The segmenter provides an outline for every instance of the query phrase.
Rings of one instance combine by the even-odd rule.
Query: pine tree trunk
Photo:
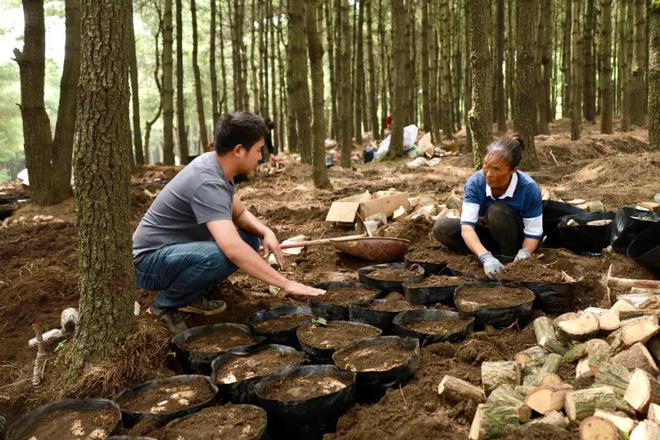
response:
[[[161,58],[160,51],[160,36],[163,31],[163,20],[160,8],[156,8],[159,24],[156,31],[154,48],[155,56],[154,55],[155,65],[153,75],[155,84],[157,88],[159,100],[158,106],[155,114],[153,118],[145,122],[145,131],[143,147],[144,151],[145,162],[150,163],[150,136],[152,127],[161,115],[163,104],[163,97],[161,81],[160,62]]]
[[[552,46],[552,0],[544,0],[541,4],[540,25],[539,29],[540,55],[541,68],[542,68],[537,100],[538,113],[539,117],[537,126],[539,134],[549,134],[548,125],[550,118],[549,112],[551,105],[551,101],[550,97],[551,93],[551,80],[553,67],[551,50]]]
[[[131,1],[131,8],[128,14],[128,32],[127,36],[129,43],[128,49],[129,53],[129,64],[132,111],[132,119],[133,125],[132,129],[133,141],[133,145],[135,156],[135,160],[138,165],[144,165],[144,161],[141,128],[140,113],[139,96],[138,73],[133,18],[133,10]],[[79,0],[75,0],[76,8],[79,9]],[[75,33],[79,36],[79,31]],[[79,28],[79,24],[76,26]]]
[[[96,361],[114,358],[123,342],[133,328],[134,281],[131,252],[129,183],[130,179],[129,159],[131,147],[129,113],[129,93],[128,80],[129,56],[125,42],[128,29],[129,0],[81,0],[81,63],[78,100],[77,137],[75,168],[78,245],[80,268],[80,316],[70,360],[70,378],[75,378],[88,366]],[[100,80],[106,86],[97,87]]]
[[[222,92],[219,103],[220,111],[227,113],[228,111],[227,77],[227,70],[225,56],[225,44],[224,25],[223,2],[219,2],[217,10],[218,12],[218,31],[220,46],[220,53],[219,51],[220,58],[221,74]]]
[[[652,4],[649,10],[649,32],[650,36],[649,53],[649,75],[648,98],[649,126],[649,143],[651,148],[656,150],[660,149],[660,4],[656,3]]]
[[[219,102],[216,65],[216,25],[217,9],[216,0],[210,0],[210,17],[209,36],[210,40],[209,51],[209,68],[211,92],[211,99],[212,105],[211,109],[212,115],[212,132],[213,132],[220,117]],[[212,138],[210,142],[214,142]],[[207,149],[205,145],[203,149]]]
[[[583,110],[584,118],[588,121],[593,122],[595,114],[595,73],[593,45],[596,17],[594,3],[595,0],[587,0],[587,4],[584,28],[584,52],[583,101]]]
[[[513,123],[514,130],[521,134],[526,142],[526,146],[521,165],[527,169],[534,169],[538,164],[534,141],[534,133],[536,113],[535,95],[534,56],[532,50],[534,42],[534,33],[520,31],[524,29],[533,29],[535,5],[535,0],[518,0],[517,4],[516,45],[518,52],[516,63],[516,76],[515,107]]]
[[[441,21],[442,25],[441,40],[442,77],[441,107],[442,111],[442,124],[443,134],[446,139],[453,139],[453,124],[451,94],[451,68],[450,66],[451,52],[450,42],[448,29],[450,29],[450,14],[448,0],[443,0],[441,4]]]
[[[337,125],[338,114],[337,103],[337,72],[335,62],[336,55],[335,42],[335,36],[336,32],[335,27],[335,22],[332,15],[331,2],[323,2],[324,10],[324,15],[326,27],[326,37],[328,52],[328,58],[329,78],[331,103],[330,120],[330,138],[336,138],[338,130]]]
[[[507,130],[506,121],[506,110],[504,88],[504,74],[503,70],[504,62],[504,39],[505,27],[504,18],[505,20],[504,0],[496,0],[496,7],[495,46],[496,55],[495,64],[495,94],[494,98],[495,106],[495,119],[498,125],[498,132],[502,133]]]
[[[245,110],[249,106],[245,99],[247,86],[245,76],[245,71],[243,67],[243,33],[244,11],[244,0],[232,0],[232,6],[233,8],[230,14],[230,25],[232,44],[232,70],[234,85],[233,89],[234,99],[234,110]]]
[[[468,34],[471,49],[470,56],[472,91],[472,107],[469,113],[468,119],[473,141],[473,161],[476,170],[481,168],[486,149],[492,138],[492,82],[493,78],[492,59],[488,42],[489,38],[488,31],[492,26],[488,0],[467,0],[467,7],[469,17]]]
[[[422,14],[421,37],[421,70],[422,98],[423,128],[425,132],[432,132],[432,116],[430,112],[430,95],[431,89],[430,85],[429,44],[429,33],[430,29],[429,16],[430,0],[422,0]]]
[[[277,29],[278,41],[276,45],[276,57],[278,61],[279,94],[280,121],[287,121],[286,126],[283,122],[281,125],[283,129],[279,130],[279,145],[285,145],[284,141],[286,138],[288,145],[295,145],[296,142],[290,143],[290,136],[289,132],[291,125],[289,122],[288,102],[285,98],[286,92],[286,77],[284,63],[284,58],[282,54],[282,47],[284,44],[283,27],[278,21]],[[294,141],[296,141],[297,136],[294,132]],[[295,127],[295,122],[293,126]]]
[[[291,95],[289,111],[294,114],[297,125],[298,141],[298,150],[301,154],[301,163],[312,164],[312,143],[310,98],[308,84],[308,70],[305,39],[300,37],[305,35],[305,0],[289,0],[288,9],[288,36],[287,59],[289,64],[288,91]]]
[[[80,36],[77,24],[79,20],[79,11],[76,1],[66,1],[66,35],[64,68],[60,84],[60,98],[55,136],[53,140],[49,119],[45,109],[44,98],[45,56],[45,25],[43,1],[23,0],[23,6],[25,21],[24,44],[23,51],[14,50],[15,59],[19,67],[21,90],[21,110],[26,164],[29,174],[32,203],[42,206],[56,204],[71,196],[70,177],[76,107],[77,82],[79,73],[79,52]]]
[[[601,69],[599,74],[601,110],[601,133],[606,134],[612,134],[613,95],[612,97],[612,74],[611,53],[612,39],[611,35],[612,27],[612,0],[600,0],[601,13],[602,19],[599,50],[600,64]]]
[[[173,66],[172,53],[173,47],[172,4],[172,0],[164,0],[163,27],[163,45],[162,62],[163,68],[162,91],[163,115],[163,165],[174,165],[173,121],[174,112],[173,105]]]
[[[507,55],[505,76],[506,94],[506,106],[510,115],[510,119],[513,119],[514,113],[514,89],[513,85],[515,76],[515,34],[516,32],[513,20],[514,0],[507,0],[507,21],[508,23],[506,36],[507,42]]]
[[[274,15],[272,0],[267,0],[268,10],[269,21],[270,45],[270,67],[271,71],[270,76],[271,85],[270,86],[273,121],[278,119],[278,110],[279,108],[277,100],[277,83],[276,79],[275,54],[276,52],[275,47],[276,43],[275,32],[275,28],[272,19]],[[281,136],[281,134],[283,125],[280,119],[280,129],[277,130],[278,140]],[[274,153],[277,154],[280,144],[279,140],[274,146]]]
[[[405,30],[405,37],[408,42],[408,59],[407,68],[408,74],[406,77],[406,106],[407,110],[406,125],[412,123],[417,124],[416,118],[417,86],[416,75],[417,77],[416,60],[416,38],[415,31],[417,24],[415,17],[415,9],[414,4],[415,0],[406,0],[406,14],[409,23]],[[451,63],[451,58],[447,61]],[[451,55],[451,49],[449,53]]]
[[[188,154],[188,145],[185,121],[185,107],[183,81],[184,83],[183,56],[183,35],[182,12],[182,0],[176,0],[175,8],[177,33],[176,36],[176,88],[177,92],[176,101],[177,131],[178,144],[182,155],[181,159],[183,163],[187,163]]]
[[[313,177],[315,188],[330,188],[330,183],[325,165],[325,154],[324,141],[326,128],[324,110],[324,84],[323,61],[323,46],[318,26],[321,22],[321,15],[320,0],[309,0],[305,6],[305,19],[311,74],[313,102],[312,108],[313,114],[313,123],[312,128],[313,134],[312,151]]]
[[[461,97],[462,91],[461,85],[463,80],[462,75],[462,64],[461,41],[462,32],[461,34],[454,32],[453,43],[452,41],[453,55],[453,69],[454,75],[452,76],[453,80],[453,92],[452,101],[454,104],[454,127],[456,131],[460,131],[462,127]],[[452,29],[459,29],[458,9],[457,0],[454,0],[452,11]]]
[[[562,42],[562,65],[561,69],[562,75],[562,118],[570,117],[571,111],[571,86],[572,82],[571,51],[571,37],[572,15],[572,9],[571,0],[564,0],[564,20],[562,25],[563,29]]]
[[[363,39],[364,17],[364,1],[360,1],[358,6],[358,18],[357,27],[355,31],[356,45],[354,68],[354,94],[355,100],[354,113],[354,128],[356,143],[361,144],[362,140],[363,126],[362,113],[365,103],[363,99],[363,94],[365,86],[364,70],[365,70],[364,62]]]
[[[202,93],[202,88],[201,75],[198,60],[198,46],[197,23],[196,0],[190,0],[191,15],[192,21],[192,34],[193,38],[192,59],[196,99],[196,104],[198,119],[199,135],[199,139],[197,143],[198,148],[194,151],[206,151],[208,144],[208,135],[205,120],[204,99]],[[185,154],[182,147],[181,156],[182,163],[187,163],[187,158],[188,154]]]
[[[254,25],[257,19],[256,12],[256,0],[251,0],[251,9],[250,23],[252,23],[250,35],[250,55],[249,57],[251,78],[250,82],[253,99],[253,103],[251,105],[251,109],[256,112],[260,108],[260,104],[259,100],[260,94],[258,87],[257,70],[257,64],[255,59],[256,37],[256,31],[262,32],[261,28],[257,29]]]
[[[646,59],[646,47],[647,43],[645,10],[646,8],[646,0],[635,0],[634,5],[634,37],[631,92],[633,105],[631,115],[631,122],[637,126],[643,126],[645,121],[644,105],[640,104],[647,100],[645,82],[646,73],[645,69]]]
[[[392,158],[397,157],[402,155],[404,126],[406,125],[406,117],[408,113],[406,107],[407,97],[406,80],[405,75],[409,75],[404,60],[409,60],[408,47],[408,43],[403,36],[405,33],[404,28],[408,26],[405,4],[405,0],[391,0],[391,9],[392,27],[391,36],[394,65],[393,68],[394,95],[392,113],[391,138],[387,157]]]
[[[631,70],[633,59],[633,3],[620,2],[621,12],[623,16],[622,21],[622,28],[623,38],[622,43],[624,47],[622,55],[621,66],[622,105],[621,131],[627,131],[630,129],[633,107],[632,91]]]
[[[381,119],[378,124],[382,127],[384,126],[384,122],[389,113],[388,102],[392,99],[392,95],[388,93],[389,84],[388,75],[390,71],[387,67],[388,51],[385,23],[385,14],[383,4],[385,0],[378,0],[378,35],[380,59],[381,85],[380,101],[381,107]]]
[[[367,31],[367,46],[369,70],[369,100],[370,130],[372,131],[374,139],[381,139],[381,134],[378,113],[377,99],[378,89],[377,85],[378,79],[378,72],[376,68],[375,59],[374,46],[373,41],[374,37],[373,32],[373,0],[365,0]]]
[[[345,168],[351,167],[352,135],[351,71],[351,59],[352,37],[349,15],[350,7],[348,0],[338,0],[338,19],[337,21],[338,29],[341,34],[341,44],[335,64],[338,70],[338,77],[337,79],[339,88],[338,105],[339,116],[338,120],[339,134],[339,144],[341,151],[341,158],[340,165]]]
[[[469,117],[472,106],[472,77],[471,58],[472,54],[471,47],[470,24],[471,20],[470,13],[469,0],[463,0],[464,11],[464,27],[466,34],[464,43],[465,45],[466,60],[465,71],[465,106],[466,110],[465,114],[466,134],[466,142],[468,151],[473,151],[474,147],[472,135],[472,130],[470,127]],[[507,101],[505,97],[503,101]]]
[[[582,40],[583,36],[580,27],[580,18],[581,4],[580,0],[572,0],[572,7],[571,42],[571,63],[572,67],[571,72],[571,140],[577,140],[581,137],[582,104],[581,106],[582,90]]]

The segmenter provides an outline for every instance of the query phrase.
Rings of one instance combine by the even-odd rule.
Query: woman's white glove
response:
[[[530,257],[531,255],[531,253],[530,252],[523,248],[521,248],[515,257],[514,262],[516,262]]]
[[[491,252],[485,252],[478,257],[483,266],[485,274],[491,279],[495,278],[495,275],[503,270],[504,266],[498,259],[493,256]]]

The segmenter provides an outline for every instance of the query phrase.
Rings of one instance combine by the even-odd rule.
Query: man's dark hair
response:
[[[224,155],[240,144],[248,151],[260,139],[265,137],[268,132],[263,118],[251,112],[240,111],[223,115],[219,121],[215,130],[214,141],[216,151],[218,155]]]

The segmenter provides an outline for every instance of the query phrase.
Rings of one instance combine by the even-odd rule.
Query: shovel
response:
[[[356,235],[297,242],[282,244],[281,249],[287,249],[328,244],[332,245],[335,249],[356,257],[375,262],[386,262],[401,261],[411,244],[410,240],[396,238],[382,237],[368,237],[367,234]]]

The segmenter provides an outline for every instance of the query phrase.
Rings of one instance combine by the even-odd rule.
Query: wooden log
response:
[[[531,385],[536,386],[540,385],[544,374],[549,373],[556,373],[561,365],[562,360],[562,356],[555,353],[551,353],[546,356],[544,364],[534,373],[525,377],[523,381],[523,385]]]
[[[505,427],[509,425],[519,426],[518,415],[512,407],[506,406],[492,406],[485,404],[478,404],[470,429],[468,437],[471,440],[476,440],[500,437]]]
[[[601,364],[609,359],[611,349],[609,344],[605,341],[601,339],[592,339],[587,342],[586,347],[587,356],[589,361],[589,365],[594,373],[598,370],[598,368]]]
[[[651,374],[658,374],[658,369],[657,364],[645,346],[641,343],[636,343],[629,348],[620,352],[611,358],[611,362],[619,364],[631,370],[636,368],[640,368]]]
[[[597,317],[592,313],[586,312],[581,314],[576,318],[559,322],[557,325],[559,332],[569,340],[579,340],[581,341],[593,338],[599,332],[599,322]]]
[[[482,403],[486,401],[486,397],[483,390],[463,380],[445,374],[438,387],[438,394],[442,397],[452,402],[457,402],[470,400],[478,403]]]
[[[542,418],[534,419],[527,424],[543,424],[552,425],[557,427],[564,428],[568,427],[569,423],[569,419],[563,415],[560,411],[551,411]]]
[[[583,383],[591,378],[593,378],[595,374],[593,370],[591,369],[588,357],[584,357],[577,362],[576,369],[575,379]]]
[[[624,300],[630,303],[637,308],[641,304],[658,295],[657,294],[637,293],[631,293],[629,294],[621,294],[616,296],[617,300]]]
[[[636,421],[628,417],[623,416],[615,414],[611,412],[600,410],[599,409],[594,412],[594,417],[598,417],[603,419],[608,420],[614,424],[618,430],[626,434],[628,434],[633,430],[637,423]]]
[[[648,414],[647,415],[647,419],[653,422],[653,423],[660,424],[660,405],[659,405],[655,403],[651,403],[649,406]]]
[[[537,388],[529,393],[525,399],[525,404],[539,414],[546,415],[552,411],[556,411],[560,410],[564,407],[566,395],[571,389],[570,387],[545,385]]]
[[[606,332],[610,332],[615,330],[620,327],[620,320],[619,313],[623,312],[614,312],[610,310],[605,310],[602,314],[598,315],[599,326],[601,331]]]
[[[608,273],[606,285],[612,288],[637,288],[652,289],[656,290],[660,289],[660,280],[640,279],[628,279],[610,276],[610,273]]]
[[[636,309],[634,305],[628,301],[624,299],[618,299],[610,309],[611,311],[620,313],[620,312],[624,311],[635,310]]]
[[[520,384],[521,380],[521,374],[519,365],[514,361],[498,361],[494,362],[483,362],[481,366],[482,385],[487,396],[496,388],[501,385],[506,384],[510,385],[513,387]]]
[[[609,410],[615,410],[617,407],[617,396],[611,388],[607,386],[600,386],[600,387],[571,391],[566,394],[564,407],[567,415],[570,420],[575,420],[580,421],[592,415],[596,409]]]
[[[630,294],[645,295],[653,296],[654,295],[660,295],[660,289],[645,288],[639,287],[632,287],[630,290]]]
[[[609,420],[598,417],[591,416],[583,420],[580,424],[579,430],[580,434],[580,440],[619,440],[620,438],[619,433],[615,425]]]
[[[536,389],[538,387],[534,386],[519,385],[514,387],[514,389],[513,396],[522,401],[524,401],[528,394],[532,391]]]
[[[545,315],[534,320],[533,325],[538,345],[548,350],[548,351],[560,354],[564,354],[567,349],[566,345],[560,340],[557,334],[556,329],[552,321]]]
[[[660,333],[649,340],[646,344],[646,346],[648,350],[651,354],[655,360],[656,362],[660,362]]]
[[[564,362],[571,363],[576,361],[580,359],[586,355],[586,343],[578,343],[572,345],[566,352],[563,358]]]
[[[635,317],[624,319],[621,320],[621,327],[623,327],[640,322],[645,322],[657,325],[659,325],[658,316],[654,314],[642,314],[642,315]]]
[[[655,440],[660,439],[660,427],[656,424],[649,420],[645,420],[639,424],[633,430],[630,436],[630,440]]]
[[[580,315],[576,312],[569,312],[562,314],[553,319],[552,321],[556,328],[560,322],[576,319]]]
[[[561,385],[563,382],[560,376],[555,373],[543,373],[541,376],[540,386],[549,385],[554,386]]]
[[[660,309],[634,309],[636,310],[622,311],[620,313],[620,319],[625,320],[645,316],[654,316],[657,318],[660,314]]]
[[[520,365],[521,371],[524,375],[529,375],[537,373],[539,369],[543,366],[546,357],[548,353],[543,347],[537,345],[517,353],[514,356],[514,360]]]
[[[514,395],[514,388],[510,385],[501,385],[494,390],[488,397],[486,404],[488,406],[509,406],[515,411],[518,416],[519,423],[525,423],[529,421],[531,417],[531,408],[521,400],[517,399]]]
[[[651,403],[660,402],[660,382],[644,370],[637,368],[634,372],[624,395],[624,400],[639,413],[646,414]]]
[[[595,383],[610,386],[619,396],[623,397],[632,376],[632,372],[627,368],[615,362],[604,362],[600,367],[596,373],[595,379]]]

